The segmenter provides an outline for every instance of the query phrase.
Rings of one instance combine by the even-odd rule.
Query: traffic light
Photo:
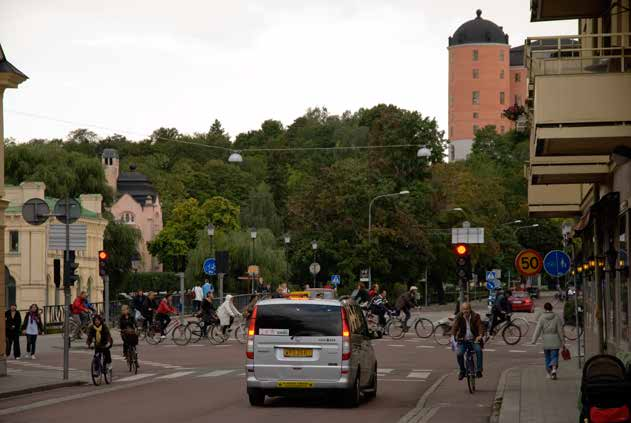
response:
[[[454,246],[454,252],[456,256],[456,273],[458,280],[463,281],[469,281],[472,271],[471,259],[470,254],[470,248],[468,244],[460,243]]]
[[[102,277],[107,275],[107,263],[109,256],[109,255],[106,251],[102,250],[98,252],[99,266],[99,275]]]
[[[61,282],[61,260],[59,259],[54,259],[53,262],[54,271],[53,278],[56,288],[60,288]]]
[[[64,264],[64,285],[69,287],[74,286],[74,283],[80,278],[75,273],[79,266],[79,264],[75,262],[76,255],[74,250],[68,251],[67,259]]]

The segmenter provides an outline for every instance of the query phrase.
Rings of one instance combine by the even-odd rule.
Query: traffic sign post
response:
[[[494,271],[487,271],[486,274],[486,286],[489,291],[493,291],[495,289],[495,285],[496,275]]]
[[[530,249],[526,249],[517,254],[515,261],[515,266],[518,272],[522,275],[528,277],[534,276],[538,275],[541,271],[543,266],[543,259],[541,255],[537,251]]]
[[[340,275],[332,275],[331,278],[331,284],[336,287],[340,285],[341,283],[341,279]]]
[[[210,275],[208,276],[216,275],[216,259],[214,258],[208,258],[204,261],[203,265],[203,269],[205,274]]]
[[[568,254],[560,250],[551,250],[545,257],[543,262],[544,270],[552,277],[558,278],[565,275],[570,271],[571,265],[571,260]]]

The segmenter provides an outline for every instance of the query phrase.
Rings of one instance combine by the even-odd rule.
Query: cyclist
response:
[[[250,300],[244,311],[243,315],[247,320],[250,317],[253,311],[256,304],[259,300],[260,297],[259,294],[255,294],[251,295]]]
[[[93,318],[93,324],[88,331],[87,344],[89,348],[94,340],[95,352],[103,353],[105,366],[105,370],[108,371],[112,362],[110,350],[113,344],[113,340],[107,325],[103,322],[103,318],[97,313]]]
[[[380,293],[380,287],[378,283],[374,283],[368,293],[370,298],[372,299],[373,298]]]
[[[492,307],[491,316],[491,324],[489,328],[489,332],[493,334],[493,331],[498,325],[507,320],[508,316],[510,312],[510,305],[506,296],[502,289],[503,288],[496,288],[496,297],[494,303]]]
[[[76,339],[81,339],[81,330],[89,321],[89,315],[90,309],[86,305],[87,298],[87,294],[85,291],[81,291],[79,295],[76,297],[71,306],[71,310],[72,318],[77,324],[75,328],[75,333],[73,334]]]
[[[473,311],[470,304],[465,302],[461,306],[461,311],[456,315],[452,329],[452,333],[457,344],[457,361],[459,368],[459,374],[458,379],[461,380],[466,376],[466,371],[464,361],[464,356],[467,342],[472,343],[477,359],[477,368],[476,377],[481,379],[483,367],[483,357],[481,341],[484,334],[484,327],[480,315]]]
[[[233,303],[233,296],[229,294],[226,295],[224,303],[218,308],[217,313],[220,320],[221,327],[223,335],[226,335],[227,330],[231,326],[234,321],[235,317],[242,315],[236,308]]]
[[[377,291],[371,300],[370,305],[370,310],[374,315],[378,316],[378,321],[380,326],[384,327],[386,324],[386,320],[385,315],[387,311],[385,297],[382,295],[386,292],[380,293]]]
[[[144,299],[141,312],[144,319],[143,327],[146,329],[153,321],[154,313],[158,306],[156,299],[156,292],[149,292],[146,298]]]
[[[418,288],[415,286],[411,286],[408,291],[400,295],[397,300],[395,306],[397,310],[397,317],[402,311],[405,315],[405,318],[403,322],[403,327],[406,328],[409,326],[407,324],[411,316],[410,310],[415,306],[416,294]]]
[[[126,357],[128,352],[131,345],[136,346],[138,339],[136,332],[136,323],[134,317],[130,313],[129,307],[126,305],[121,306],[121,315],[119,321],[119,328],[121,333],[121,337],[123,342],[123,356]]]
[[[214,297],[212,292],[208,292],[204,300],[201,305],[201,318],[203,323],[204,323],[202,328],[204,336],[207,334],[208,328],[209,326],[218,320],[216,311],[213,302]]]
[[[357,287],[353,292],[351,296],[352,299],[358,304],[362,305],[369,302],[370,301],[370,297],[368,291],[365,286],[361,281],[360,283],[358,283]]]
[[[142,289],[138,289],[138,290],[132,301],[132,307],[134,311],[134,318],[137,320],[141,318],[142,316],[143,302],[144,304],[145,297]]]
[[[172,306],[171,301],[172,295],[171,293],[167,293],[160,303],[156,311],[156,318],[160,323],[161,337],[162,339],[166,338],[165,330],[171,321],[170,314],[177,314],[177,310]]]

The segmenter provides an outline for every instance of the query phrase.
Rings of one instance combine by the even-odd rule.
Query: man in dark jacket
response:
[[[150,292],[144,300],[141,311],[144,321],[143,327],[146,328],[151,324],[153,320],[154,314],[158,306],[158,303],[156,299],[156,292]]]
[[[472,345],[477,358],[477,372],[476,377],[482,378],[483,360],[482,347],[480,343],[484,334],[484,327],[480,315],[474,312],[471,308],[470,304],[465,302],[461,307],[461,312],[456,315],[452,329],[452,333],[457,343],[457,361],[459,368],[459,381],[465,377],[466,373],[464,362],[464,356],[467,345]]]
[[[370,301],[370,297],[368,291],[363,283],[360,282],[355,290],[352,295],[352,299],[358,304],[362,304],[367,303]]]
[[[415,305],[417,288],[416,286],[412,286],[408,291],[400,295],[395,304],[395,308],[399,311],[399,315],[402,310],[405,315],[405,318],[403,323],[404,327],[407,327],[407,324],[411,316],[410,311]]]
[[[15,304],[11,304],[10,309],[5,312],[6,352],[6,357],[9,357],[13,345],[14,358],[19,361],[21,354],[19,338],[21,325],[22,321],[21,316]]]

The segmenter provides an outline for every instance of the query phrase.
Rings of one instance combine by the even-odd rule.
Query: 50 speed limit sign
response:
[[[527,249],[520,252],[517,256],[515,260],[515,266],[518,272],[524,276],[534,276],[540,273],[542,269],[543,265],[543,259],[541,255],[536,251],[531,249]]]

